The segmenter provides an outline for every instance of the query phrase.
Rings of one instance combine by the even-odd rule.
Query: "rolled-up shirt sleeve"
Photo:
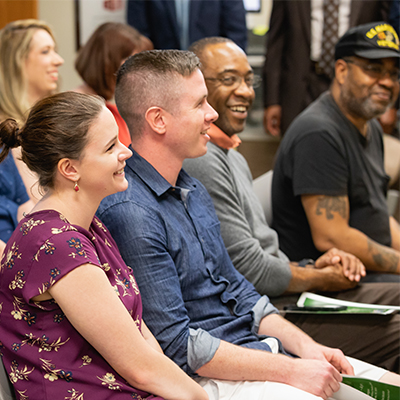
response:
[[[207,332],[202,329],[190,329],[190,333],[188,341],[188,364],[193,371],[195,371],[208,362],[213,358],[220,344],[220,339],[214,337]]]
[[[268,315],[273,314],[279,314],[279,312],[272,304],[267,296],[262,296],[252,309],[253,317],[253,332],[258,333],[259,328],[261,320]]]
[[[214,337],[207,332],[201,329],[195,330],[191,328],[188,340],[188,364],[193,371],[195,371],[208,362],[213,358],[220,345],[220,339]],[[272,305],[267,296],[262,296],[252,309],[253,317],[253,332],[258,333],[259,326],[262,319],[266,316],[272,314],[279,313],[277,309]]]

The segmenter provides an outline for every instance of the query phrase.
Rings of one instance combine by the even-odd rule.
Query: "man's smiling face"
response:
[[[245,53],[234,43],[226,42],[224,43],[210,44],[204,50],[201,59],[203,67],[203,72],[206,82],[208,90],[208,101],[213,108],[218,112],[219,117],[215,124],[224,132],[229,136],[243,131],[246,121],[248,115],[248,111],[251,106],[255,96],[253,87],[245,82],[250,82],[254,74],[252,69],[249,64]]]
[[[357,117],[362,118],[366,121],[383,114],[397,99],[399,92],[399,74],[398,59],[392,58],[375,59],[371,60],[354,56],[344,60],[348,66],[346,78],[341,88],[341,94],[340,99],[342,105],[348,113]]]

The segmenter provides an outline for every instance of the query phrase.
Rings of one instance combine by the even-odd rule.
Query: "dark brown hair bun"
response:
[[[14,119],[8,118],[0,124],[0,145],[2,148],[0,155],[0,162],[6,157],[10,149],[20,146],[21,144],[20,130],[19,129],[18,124]]]

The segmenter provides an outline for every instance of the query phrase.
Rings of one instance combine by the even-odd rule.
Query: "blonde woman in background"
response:
[[[33,19],[12,21],[0,31],[0,122],[8,118],[14,118],[21,127],[27,116],[27,111],[39,100],[55,92],[58,87],[58,68],[65,62],[57,52],[54,36],[51,29],[45,22]],[[2,244],[8,240],[24,212],[28,212],[41,196],[38,190],[37,176],[27,169],[26,165],[20,161],[20,149],[16,147],[0,167],[0,255],[2,251]]]
[[[99,95],[105,99],[107,108],[112,112],[119,128],[119,139],[124,145],[128,146],[131,142],[130,134],[125,122],[120,115],[114,102],[114,96],[116,81],[116,72],[124,61],[130,56],[145,50],[153,50],[153,43],[146,37],[142,35],[134,28],[122,23],[108,22],[99,26],[93,33],[86,43],[80,50],[75,63],[75,67],[83,82],[75,91],[81,93],[88,94]]]

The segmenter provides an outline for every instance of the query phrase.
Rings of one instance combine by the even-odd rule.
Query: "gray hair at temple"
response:
[[[182,82],[181,77],[189,77],[195,70],[200,69],[200,62],[197,56],[193,53],[189,51],[173,50],[152,50],[142,52],[129,57],[126,62],[122,65],[117,74],[117,81],[115,95],[115,99],[118,109],[128,126],[132,138],[140,136],[145,122],[145,113],[151,107],[160,107],[173,114],[180,98],[180,89]]]
[[[234,43],[231,39],[223,37],[215,36],[211,37],[207,37],[199,40],[195,42],[190,45],[189,50],[190,51],[196,54],[198,58],[202,61],[203,57],[203,53],[204,51],[208,46],[223,43]]]

